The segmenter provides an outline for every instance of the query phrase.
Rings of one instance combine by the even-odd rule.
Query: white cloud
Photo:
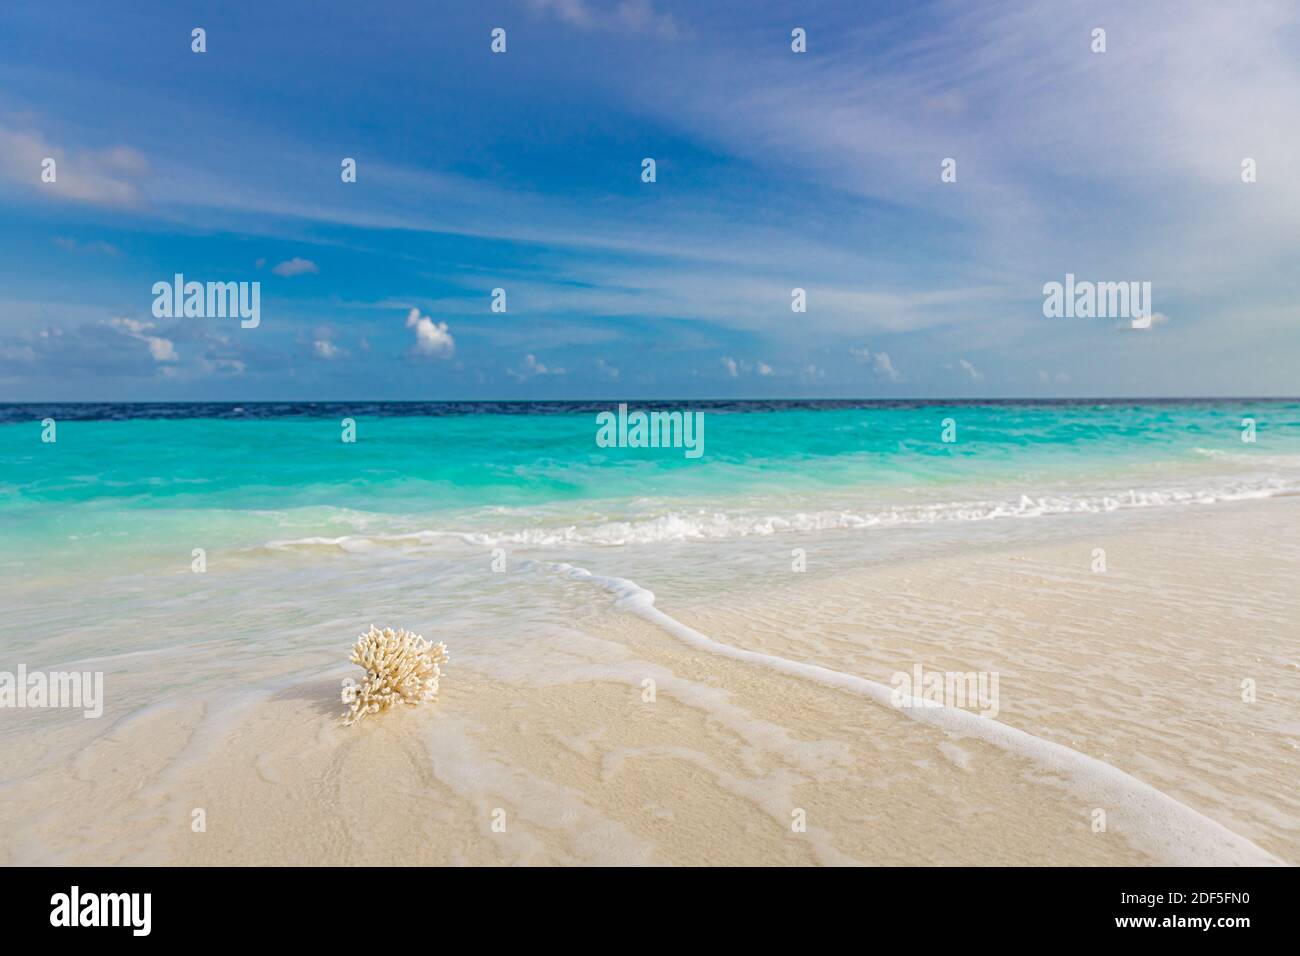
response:
[[[1124,279],[1126,266],[1140,263],[1143,277],[1184,292],[1269,289],[1299,235],[1300,176],[1264,174],[1287,168],[1300,149],[1300,60],[1294,53],[1300,10],[1293,0],[1258,0],[1244,18],[1230,4],[1105,4],[1110,50],[1101,56],[1087,51],[1087,37],[1099,18],[1094,0],[1065,0],[1047,5],[995,0],[978,6],[941,1],[941,28],[922,32],[872,58],[852,55],[871,34],[848,17],[834,55],[801,58],[794,74],[780,57],[756,58],[742,44],[701,59],[699,72],[665,75],[647,109],[728,151],[780,168],[803,167],[809,180],[892,203],[928,209],[972,227],[953,251],[1005,284],[1057,273],[1056,263],[1087,255],[1101,273]],[[959,183],[939,188],[938,162],[949,155],[959,163]],[[1247,156],[1259,160],[1259,183],[1240,183],[1240,163]],[[1095,126],[1104,117],[1104,134],[1078,137],[1070,125]],[[1002,253],[1007,249],[1024,250],[1012,267]]]
[[[133,336],[139,336],[143,333],[154,328],[153,322],[142,321],[126,318],[116,318],[109,320],[108,324],[113,327]]]
[[[234,375],[242,375],[247,369],[246,363],[242,360],[238,359],[214,357],[214,358],[205,357],[199,360],[199,365],[204,372],[209,374],[218,373],[228,373]]]
[[[418,308],[412,308],[408,314],[405,324],[406,328],[414,328],[416,336],[415,351],[420,354],[432,356],[448,357],[454,352],[455,344],[446,322],[436,323],[427,316],[422,316]]]
[[[148,337],[147,341],[151,356],[158,362],[175,362],[179,360],[172,341],[161,337]]]
[[[332,360],[348,356],[347,352],[326,339],[318,339],[313,342],[313,352],[319,358],[326,360]]]
[[[552,13],[563,22],[586,29],[613,30],[633,34],[651,34],[666,38],[676,37],[679,33],[679,26],[671,14],[658,12],[650,0],[621,0],[611,5],[601,8],[594,7],[585,0],[529,0],[530,5],[537,11]]]
[[[537,376],[561,376],[566,374],[566,370],[562,368],[551,368],[539,361],[532,353],[525,355],[524,363],[520,369],[507,369],[507,375],[520,381]]]
[[[875,354],[873,361],[873,372],[879,377],[895,383],[901,379],[901,374],[893,365],[890,356],[886,353],[881,352]]]
[[[289,277],[307,274],[319,274],[319,268],[313,261],[297,257],[282,262],[273,267],[272,272],[283,277]]]
[[[870,363],[872,372],[876,377],[893,382],[901,381],[902,375],[894,366],[888,353],[878,352],[873,354],[867,347],[850,347],[848,352],[858,361],[862,363]]]
[[[81,242],[74,239],[63,237],[55,237],[54,243],[64,249],[73,252],[89,252],[101,254],[116,258],[121,256],[121,249],[109,243],[101,241]]]
[[[758,360],[753,361],[742,359],[738,360],[730,356],[725,356],[720,361],[729,378],[738,378],[746,375],[755,374],[762,377],[769,377],[775,374],[773,367],[764,361]]]
[[[974,381],[979,381],[983,380],[984,376],[971,362],[964,358],[959,358],[958,363],[962,370],[966,372],[969,377]]]
[[[126,318],[116,318],[108,321],[107,325],[117,330],[122,334],[145,343],[152,358],[158,363],[177,362],[179,359],[172,341],[164,337],[147,334],[155,328],[154,323]]]
[[[122,205],[134,203],[140,199],[140,191],[131,179],[148,171],[148,163],[138,151],[122,145],[99,151],[85,150],[70,152],[52,144],[36,131],[19,131],[0,126],[0,177],[38,189],[48,190],[49,194],[60,198],[97,204]],[[55,159],[55,182],[42,182],[42,163],[47,158]]]

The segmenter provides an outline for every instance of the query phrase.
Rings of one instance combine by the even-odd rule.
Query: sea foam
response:
[[[533,566],[555,572],[568,579],[596,585],[613,594],[616,606],[651,622],[692,647],[862,696],[918,722],[929,724],[955,737],[973,737],[1032,761],[1051,775],[1045,779],[1062,785],[1094,806],[1113,808],[1109,817],[1115,829],[1135,848],[1170,865],[1286,865],[1281,860],[1249,840],[1109,763],[972,712],[945,706],[929,706],[900,709],[892,706],[892,689],[886,685],[826,667],[735,647],[715,640],[657,609],[654,593],[625,578],[598,575],[566,563]]]
[[[702,541],[796,533],[867,530],[907,526],[1085,514],[1102,514],[1132,509],[1206,505],[1300,494],[1300,483],[1277,478],[1252,481],[1231,481],[1197,487],[1174,487],[1118,490],[1102,493],[1023,494],[1013,497],[854,509],[828,508],[769,513],[740,509],[679,509],[613,521],[595,515],[589,522],[478,530],[430,529],[397,533],[365,533],[272,540],[261,546],[270,550],[336,549],[356,554],[381,549],[420,548],[452,540],[478,547],[514,546],[521,547],[616,546],[681,541]]]

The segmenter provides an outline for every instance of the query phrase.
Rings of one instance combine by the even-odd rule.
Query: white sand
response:
[[[1087,523],[1069,540],[916,561],[840,575],[790,574],[787,586],[690,602],[660,592],[655,605],[671,625],[602,591],[573,625],[591,636],[584,656],[551,673],[503,679],[451,659],[438,703],[339,727],[345,639],[336,661],[313,654],[294,675],[253,683],[239,696],[184,695],[102,722],[51,719],[7,746],[0,784],[0,863],[599,864],[1096,864],[1297,861],[1300,857],[1300,670],[1300,500],[1275,500],[1152,514],[1125,528]],[[935,726],[864,692],[919,663],[927,670],[996,672],[1000,677],[997,724],[967,716]],[[553,574],[556,587],[599,588],[597,583]],[[219,645],[193,652],[188,661],[221,661]],[[1090,570],[1096,547],[1106,549],[1108,572]],[[618,574],[617,550],[593,573]],[[1243,703],[1241,682],[1255,680],[1256,702]],[[204,811],[205,831],[192,828],[195,808]]]

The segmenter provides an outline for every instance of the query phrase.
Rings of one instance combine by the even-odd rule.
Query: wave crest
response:
[[[267,542],[264,547],[274,550],[311,550],[329,547],[353,553],[387,549],[414,549],[452,540],[479,547],[512,546],[534,548],[577,546],[616,546],[665,542],[702,541],[793,533],[864,530],[903,526],[1076,514],[1101,514],[1127,509],[1200,505],[1300,494],[1297,482],[1270,479],[1254,483],[1228,483],[1215,488],[1142,490],[1096,494],[1022,495],[1016,498],[886,506],[868,510],[824,509],[771,514],[750,510],[681,509],[617,520],[594,518],[590,522],[479,530],[428,530],[388,534],[353,534],[334,537],[308,537]]]

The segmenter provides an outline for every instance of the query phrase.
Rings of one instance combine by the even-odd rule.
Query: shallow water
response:
[[[802,572],[806,582],[994,549],[1141,527],[1142,518],[1300,492],[1300,402],[1113,405],[1070,404],[706,407],[706,452],[694,461],[677,449],[602,449],[595,442],[597,408],[554,407],[409,415],[410,407],[187,409],[140,418],[141,406],[68,410],[6,406],[0,427],[0,601],[5,609],[0,666],[104,671],[106,715],[70,737],[50,734],[75,716],[52,711],[8,711],[0,725],[0,744],[50,740],[37,767],[10,767],[7,781],[75,760],[77,747],[189,700],[211,709],[188,751],[190,763],[234,730],[243,706],[347,674],[346,649],[370,623],[405,626],[452,646],[452,664],[507,684],[538,686],[607,671],[621,656],[592,622],[608,609],[643,613],[645,589],[674,628],[714,604],[758,609]],[[822,607],[791,592],[762,613],[782,647],[776,658],[845,675],[864,674],[890,660],[860,656],[837,632],[886,628],[908,645],[909,621],[935,638],[936,623],[917,601],[883,594],[879,620],[816,622]],[[1063,718],[1052,706],[1011,715],[1046,739]],[[999,623],[987,615],[950,633],[972,647]],[[1109,648],[1111,667],[1150,668],[1144,651],[1126,655]],[[1083,704],[1084,727],[1103,723],[1107,708]],[[42,443],[40,417],[58,420],[57,443]],[[592,580],[625,579],[630,603]],[[357,442],[339,440],[344,416],[356,420]],[[1257,422],[1257,442],[1241,442],[1241,419]],[[597,576],[580,580],[556,570],[568,564]],[[957,442],[941,441],[947,418],[956,420]],[[719,627],[743,645],[742,622]],[[194,549],[203,549],[204,570],[196,574]],[[1084,684],[1105,695],[1102,678]]]

